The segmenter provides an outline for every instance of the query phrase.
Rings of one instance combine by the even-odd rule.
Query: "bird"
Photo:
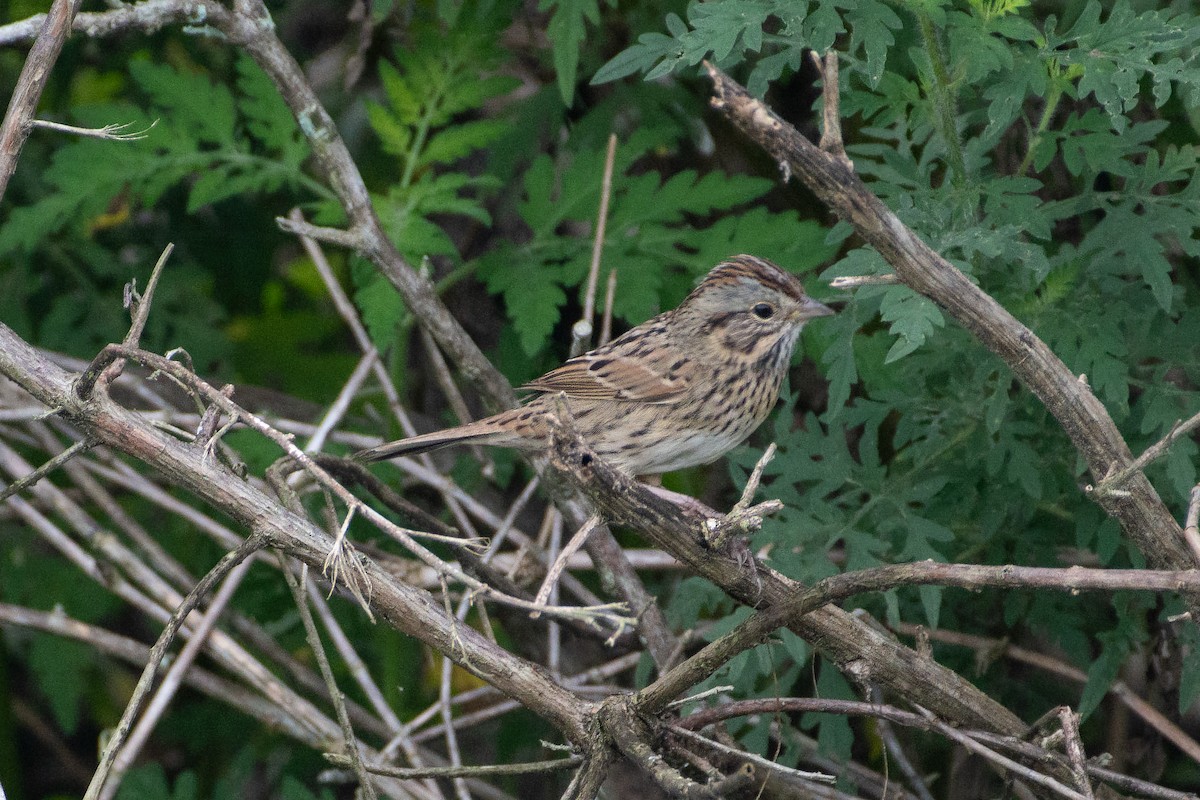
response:
[[[678,306],[636,326],[610,342],[571,359],[520,388],[536,393],[524,405],[463,425],[387,443],[356,453],[354,459],[361,462],[379,461],[456,445],[489,445],[544,452],[548,447],[554,394],[563,394],[580,437],[605,463],[631,476],[655,475],[712,462],[744,441],[762,423],[774,407],[799,334],[807,321],[835,313],[806,294],[800,279],[766,259],[740,254],[716,265]]]

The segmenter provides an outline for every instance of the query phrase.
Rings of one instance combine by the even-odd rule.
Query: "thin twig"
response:
[[[463,767],[456,731],[453,725],[452,694],[453,663],[447,653],[442,652],[438,700],[437,705],[443,724],[447,755],[452,767]],[[458,640],[457,626],[464,624],[467,611],[469,607],[469,593],[463,597],[456,612],[452,609],[447,584],[443,575],[440,588],[446,617],[451,621],[453,642]],[[453,784],[460,800],[472,800],[465,781],[460,777],[454,777]]]
[[[1198,563],[1200,563],[1200,483],[1191,489],[1184,530],[1184,537],[1186,542]]]
[[[279,228],[283,231],[315,240],[334,244],[355,250],[362,249],[364,243],[362,235],[353,229],[348,230],[332,228],[314,225],[303,220],[290,217],[277,217],[275,221]]]
[[[573,768],[583,763],[582,756],[567,756],[569,757],[533,762],[476,766],[465,766],[402,768],[379,764],[365,764],[368,771],[376,774],[404,779],[429,778],[470,778],[550,772]],[[337,766],[349,766],[350,759],[342,754],[324,753],[324,758]]]
[[[1088,491],[1102,497],[1119,491],[1131,476],[1141,471],[1151,463],[1166,454],[1172,444],[1177,440],[1200,426],[1200,412],[1185,421],[1177,421],[1164,437],[1149,447],[1133,461],[1123,468],[1106,477],[1093,487],[1087,487]]]
[[[131,323],[123,342],[124,347],[136,348],[139,342],[149,315],[155,291],[166,263],[174,248],[174,244],[168,243],[153,268],[144,292],[140,294],[136,291],[136,280],[126,285],[125,305],[131,313]],[[105,386],[109,385],[121,375],[126,360],[120,358],[111,359],[111,363],[101,368],[101,360],[107,357],[102,349],[84,371],[76,385],[76,391],[79,397],[87,400],[96,385]]]
[[[372,369],[394,415],[407,436],[415,435],[416,431],[405,412],[382,359],[359,317],[357,310],[341,286],[323,251],[314,239],[301,235],[300,242],[311,259],[328,291],[336,309],[346,323],[364,356],[373,356]],[[447,507],[463,527],[468,536],[474,535],[469,527],[463,524],[465,515],[458,499],[445,487],[448,483],[443,481],[439,490]],[[430,473],[437,474],[430,454],[422,454],[418,460]],[[305,223],[299,208],[293,208],[288,218],[297,223]]]
[[[544,579],[535,597],[535,603],[544,604],[548,601],[553,587],[557,585],[559,579],[570,559],[583,545],[594,530],[601,524],[602,520],[598,515],[591,515],[561,550],[548,570]],[[532,619],[540,616],[536,613],[531,614]]]
[[[1074,790],[1062,783],[1048,776],[1031,769],[993,750],[938,719],[926,709],[917,706],[918,711],[927,718],[938,732],[976,754],[1022,778],[1045,788],[1071,800],[1089,800],[1086,796]]]
[[[875,725],[890,757],[896,764],[908,785],[920,800],[934,800],[932,795],[923,777],[912,763],[904,749],[890,721],[882,715],[875,716]],[[877,686],[871,686],[871,700],[873,705],[882,705],[882,693]]]
[[[753,532],[760,528],[765,517],[782,509],[782,503],[777,500],[770,500],[756,506],[750,506],[758,489],[765,467],[773,459],[777,449],[776,444],[772,442],[757,462],[747,482],[741,497],[729,513],[719,518],[711,518],[706,521],[705,535],[711,547],[721,549],[732,535]]]
[[[107,345],[92,364],[101,370],[112,358],[129,358],[173,377],[194,389],[229,416],[235,417],[282,448],[289,457],[301,465],[323,487],[331,492],[351,511],[362,516],[398,541],[430,568],[465,585],[482,596],[527,611],[536,611],[561,618],[582,620],[594,625],[610,625],[619,633],[636,622],[628,613],[625,603],[607,603],[590,606],[538,606],[532,601],[502,593],[469,575],[456,565],[445,562],[418,542],[423,533],[400,527],[357,498],[294,444],[291,437],[280,433],[259,417],[235,403],[182,365],[155,354],[118,345]],[[329,550],[328,565],[335,574],[353,580],[361,568],[357,559],[350,557],[343,525]]]
[[[691,730],[698,730],[721,721],[743,716],[779,713],[805,713],[809,712],[867,716],[926,731],[941,731],[937,720],[924,715],[899,709],[893,706],[857,701],[804,697],[789,697],[736,701],[705,708],[679,720],[678,726]],[[962,730],[963,735],[996,748],[1004,749],[1032,762],[1067,767],[1066,762],[1059,755],[1017,738],[978,730]],[[1086,767],[1088,774],[1137,794],[1174,800],[1195,800],[1195,795],[1171,790],[1125,776],[1088,763]]]
[[[562,633],[560,627],[554,620],[550,620],[547,626],[547,647],[546,666],[556,678],[560,676]],[[564,527],[564,520],[562,514],[554,513],[551,531],[551,545],[547,553],[553,560],[552,566],[559,561]],[[542,588],[548,588],[548,592],[542,602],[558,605],[560,596],[560,589],[557,580],[548,584],[544,584]]]
[[[392,734],[401,729],[402,723],[387,703],[378,685],[370,675],[366,664],[356,650],[334,615],[320,589],[309,581],[306,586],[308,599],[350,673],[368,700],[371,707]]]
[[[930,630],[922,628],[925,635],[937,641],[970,648],[980,652],[1004,656],[1067,679],[1080,685],[1085,685],[1088,680],[1087,674],[1080,669],[1044,654],[1002,641],[944,629]],[[1200,762],[1200,744],[1175,723],[1134,692],[1123,681],[1117,680],[1110,686],[1108,692],[1125,705],[1145,723],[1195,761]],[[899,632],[910,635],[916,635],[917,626],[902,623],[893,627]]]
[[[607,220],[609,209],[617,138],[615,133],[609,133],[601,186],[601,193],[597,215],[597,220],[581,318],[572,326],[572,341],[569,354],[574,357],[589,349],[592,335],[594,331],[594,317],[596,290],[606,233]]]
[[[717,751],[753,762],[770,770],[789,775],[802,780],[833,785],[837,780],[836,776],[818,772],[810,772],[787,767],[753,753],[731,747],[677,725],[671,725],[667,728],[673,733],[689,740],[698,742]]]
[[[31,472],[7,486],[0,493],[0,502],[1,502],[35,484],[47,475],[66,464],[69,460],[93,448],[97,443],[88,437],[76,442]]]
[[[331,405],[327,408],[317,428],[303,449],[310,454],[321,451],[329,435],[337,426],[347,413],[366,378],[375,365],[379,354],[373,351],[363,355]]]
[[[359,789],[367,800],[376,800],[375,787],[363,765],[362,754],[345,706],[344,697],[338,686],[307,602],[308,564],[300,563],[299,575],[295,575],[289,565],[287,557],[280,553],[279,566],[291,591],[305,631],[305,636],[326,685],[329,698],[334,707],[337,719],[343,735],[343,743],[348,752],[353,768],[359,779]]]
[[[45,120],[35,119],[31,122],[33,127],[57,132],[110,141],[135,141],[147,138],[149,133],[157,124],[157,118],[143,129],[132,131],[127,130],[135,123],[111,123],[99,128],[84,128]]]
[[[818,146],[824,151],[844,162],[849,166],[853,166],[846,154],[841,133],[839,70],[838,53],[832,49],[825,53],[823,58],[814,51],[809,51],[809,56],[822,76],[823,88],[822,94],[823,102],[822,131]]]
[[[878,275],[844,276],[834,277],[829,283],[831,288],[840,289],[851,289],[871,285],[893,285],[901,283],[900,279],[894,274],[889,273]]]
[[[1088,800],[1094,800],[1094,795],[1086,771],[1086,754],[1080,739],[1079,722],[1079,716],[1066,706],[1060,706],[1057,710],[1057,715],[1064,737],[1065,750],[1071,767],[1071,771],[1077,787]]]
[[[618,279],[618,271],[614,268],[609,270],[606,288],[605,301],[600,335],[597,344],[602,346],[610,341],[612,334],[613,309]]]

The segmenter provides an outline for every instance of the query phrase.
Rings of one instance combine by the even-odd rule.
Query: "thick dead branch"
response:
[[[610,522],[635,528],[654,543],[740,601],[758,609],[770,609],[805,591],[805,587],[755,561],[748,565],[734,555],[709,550],[698,535],[702,522],[599,461],[577,438],[565,438],[561,428],[554,429],[551,463],[564,479],[574,482]],[[953,672],[925,658],[866,625],[839,608],[825,605],[788,626],[828,655],[845,672],[862,681],[878,683],[935,710],[942,717],[966,725],[1018,736],[1025,726],[1017,717]]]

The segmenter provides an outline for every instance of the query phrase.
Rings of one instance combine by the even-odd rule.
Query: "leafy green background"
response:
[[[668,477],[668,484],[727,505],[768,439],[780,445],[764,490],[787,505],[754,539],[776,568],[799,579],[913,559],[1002,564],[1140,566],[1144,559],[1080,490],[1090,478],[1053,419],[1000,362],[926,300],[901,286],[874,286],[839,296],[826,286],[832,276],[887,273],[883,260],[707,108],[698,62],[710,58],[814,136],[820,100],[807,50],[838,49],[847,152],[862,177],[908,225],[1030,327],[1094,388],[1136,453],[1200,408],[1197,140],[1200,18],[1189,4],[989,1],[895,3],[880,0],[671,2],[621,5],[585,0],[542,0],[536,10],[514,2],[374,4],[363,76],[347,89],[340,68],[361,33],[338,5],[314,1],[273,7],[281,36],[303,64],[332,59],[339,72],[317,86],[361,166],[387,234],[414,264],[426,259],[445,301],[515,384],[561,361],[581,305],[608,134],[619,137],[603,263],[617,272],[616,325],[630,326],[673,304],[721,257],[751,251],[802,273],[815,296],[843,304],[839,316],[808,327],[779,413],[724,465]],[[168,240],[176,244],[143,342],[156,351],[185,346],[206,378],[266,387],[304,402],[288,411],[316,420],[358,359],[310,261],[272,221],[297,205],[321,225],[344,222],[331,192],[314,173],[299,129],[259,68],[221,41],[172,31],[68,43],[39,115],[84,126],[127,121],[148,136],[120,144],[34,132],[0,212],[0,320],[37,345],[85,358],[125,333],[121,285],[144,277]],[[1200,697],[1200,662],[1194,630],[1166,620],[1182,610],[1175,597],[922,589],[855,599],[875,616],[1023,644],[1086,670],[1087,687],[1034,680],[1016,663],[938,644],[933,653],[1030,721],[1057,703],[1081,707],[1088,753],[1115,748],[1104,690],[1121,676],[1176,719]],[[118,718],[132,674],[80,646],[45,635],[6,629],[0,680],[0,778],[10,799],[77,794],[80,788],[22,765],[45,755],[10,708],[26,702],[90,765],[97,733]],[[237,797],[253,780],[266,797],[314,798],[319,757],[195,696],[183,695],[161,729],[150,758],[187,767],[142,766],[126,783],[121,797]],[[152,638],[157,632],[50,554],[26,528],[3,521],[0,597]],[[406,398],[436,416],[442,404],[415,345],[413,320],[388,283],[356,256],[329,251]],[[847,682],[786,631],[768,646],[738,657],[710,681],[746,698],[804,694],[852,698]],[[734,729],[747,746],[796,764],[810,734],[827,754],[881,764],[871,725],[808,714],[776,736],[767,717]],[[401,715],[416,713],[436,696],[420,648],[339,608]],[[671,623],[715,638],[746,615],[699,578],[656,578]],[[289,648],[303,647],[286,592],[266,569],[238,595],[242,610],[274,626]],[[1178,517],[1196,480],[1197,442],[1186,436],[1148,474]],[[1120,767],[1179,788],[1200,788],[1200,770],[1149,732],[1127,734],[1156,758]],[[158,535],[197,573],[220,555],[177,521],[164,523]],[[488,730],[509,738],[505,758],[535,758],[547,729],[525,716]],[[24,55],[0,52],[0,80],[11,87]],[[498,453],[500,489],[519,490],[511,457]],[[927,769],[946,759],[946,745],[922,739]],[[554,798],[563,787],[550,779],[532,790]],[[13,20],[39,10],[10,4]],[[156,513],[129,498],[133,515]],[[483,480],[464,464],[455,475]]]

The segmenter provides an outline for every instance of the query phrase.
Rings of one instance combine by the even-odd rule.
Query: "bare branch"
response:
[[[366,769],[372,773],[405,779],[433,778],[480,777],[542,773],[575,768],[584,762],[582,756],[567,756],[569,757],[535,762],[494,765],[447,767],[398,768],[385,765],[367,764]],[[327,753],[323,756],[330,762],[339,766],[349,766],[350,758],[339,754]]]
[[[11,483],[0,492],[0,503],[14,495],[35,484],[47,475],[61,467],[74,457],[90,450],[96,443],[89,439],[85,438],[73,444],[54,457],[23,477]]]
[[[833,289],[851,289],[871,285],[893,285],[902,283],[895,274],[883,274],[881,275],[839,276],[831,280],[829,284]]]
[[[20,153],[31,128],[34,113],[53,66],[71,29],[72,22],[82,0],[55,0],[23,67],[11,97],[5,117],[0,129],[0,198],[4,195],[9,181],[16,168]]]

